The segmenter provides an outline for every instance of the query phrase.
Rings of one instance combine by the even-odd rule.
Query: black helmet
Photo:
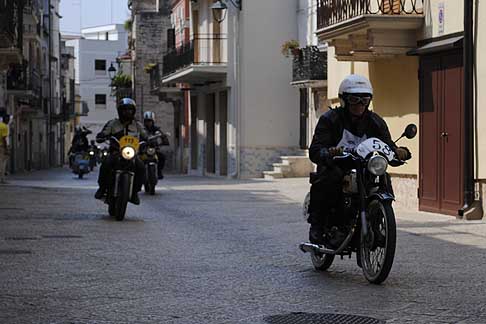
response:
[[[136,104],[134,100],[130,98],[122,98],[118,104],[117,108],[119,119],[123,121],[130,121],[134,119],[135,118],[136,108]],[[124,114],[123,112],[127,110],[130,111],[130,114]]]

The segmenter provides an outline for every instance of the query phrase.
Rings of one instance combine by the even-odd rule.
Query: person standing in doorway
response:
[[[5,184],[6,182],[5,176],[7,163],[8,162],[8,158],[10,154],[9,135],[9,128],[8,123],[9,125],[10,115],[5,114],[0,122],[0,184]]]

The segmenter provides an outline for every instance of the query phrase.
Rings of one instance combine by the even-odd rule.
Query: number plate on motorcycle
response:
[[[395,155],[392,149],[385,143],[379,139],[377,138],[370,138],[358,145],[356,152],[362,157],[365,158],[371,153],[376,151],[381,153],[390,161],[394,159],[394,155]]]
[[[123,136],[119,141],[119,143],[120,147],[124,147],[129,146],[137,150],[139,149],[139,142],[138,138],[131,136]]]

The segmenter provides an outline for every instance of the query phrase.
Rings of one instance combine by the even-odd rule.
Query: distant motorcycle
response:
[[[92,148],[90,148],[88,152],[89,156],[89,165],[90,171],[93,171],[97,164],[97,158],[95,150]]]
[[[109,149],[106,147],[100,150],[99,158],[99,162],[98,163],[100,164],[108,157],[109,153]]]
[[[158,145],[157,140],[163,135],[160,134],[149,137],[147,141],[142,147],[140,157],[145,165],[145,173],[146,175],[144,185],[145,192],[151,195],[155,195],[155,189],[158,182],[157,169],[158,171],[158,164],[157,147]]]
[[[90,171],[89,163],[90,159],[89,154],[85,152],[77,152],[73,154],[71,166],[72,172],[77,175],[78,175],[79,180],[83,178],[84,174],[88,174]]]
[[[313,265],[318,270],[326,270],[331,266],[336,255],[351,257],[353,252],[357,254],[357,265],[362,268],[364,276],[370,283],[379,284],[386,280],[391,270],[394,258],[396,243],[396,224],[392,204],[394,197],[389,176],[386,172],[388,165],[395,166],[402,166],[405,162],[395,158],[395,154],[388,145],[376,138],[369,138],[357,146],[356,150],[347,150],[340,156],[336,156],[332,159],[345,173],[343,184],[343,199],[341,204],[333,210],[329,218],[330,225],[324,237],[325,244],[300,243],[300,249],[304,252],[310,252]],[[410,124],[398,140],[404,137],[411,139],[415,137],[417,130],[416,125]],[[308,209],[310,197],[308,193],[304,203],[304,215],[308,218]]]

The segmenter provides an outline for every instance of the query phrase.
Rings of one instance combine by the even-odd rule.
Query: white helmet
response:
[[[148,111],[144,113],[144,120],[150,120],[154,121],[155,119],[155,114],[153,112],[149,111]]]
[[[341,83],[339,89],[339,97],[342,97],[346,93],[350,94],[357,93],[364,93],[368,94],[373,95],[373,90],[372,86],[370,82],[366,77],[359,75],[355,74],[351,74],[345,78]]]

